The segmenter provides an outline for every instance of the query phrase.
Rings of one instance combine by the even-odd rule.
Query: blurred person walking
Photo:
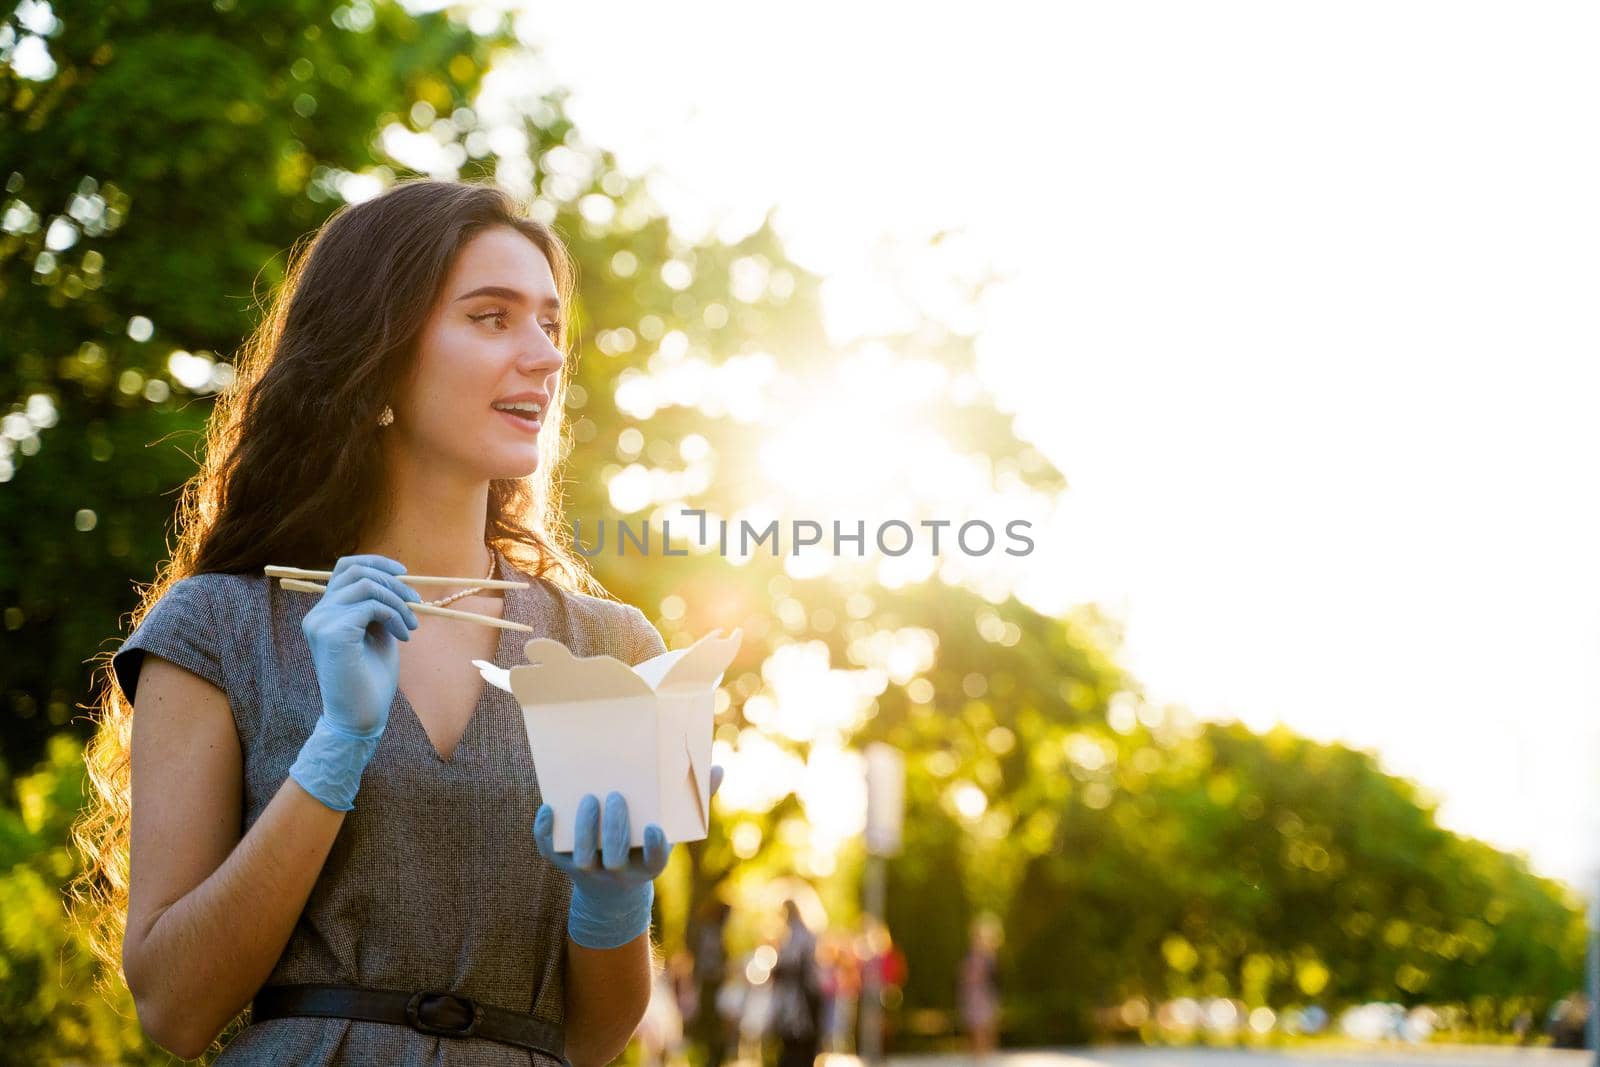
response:
[[[878,1048],[881,1053],[887,1053],[891,1048],[900,1006],[903,1000],[902,988],[908,973],[906,958],[894,941],[887,924],[873,916],[864,916],[862,932],[858,940],[861,963],[863,1004],[858,1017],[858,1049],[862,1044],[861,1038],[868,1023],[865,998],[875,996],[879,1007],[878,1020],[881,1032]]]
[[[822,937],[819,947],[820,986],[823,998],[823,1017],[821,1050],[826,1053],[853,1054],[856,1050],[853,1038],[855,1019],[861,988],[861,966],[850,936],[831,930]]]
[[[997,973],[996,954],[1001,941],[1001,929],[997,918],[985,912],[971,923],[969,950],[960,964],[957,997],[963,1027],[969,1038],[971,1050],[976,1058],[983,1060],[996,1049],[999,1025],[1000,1003]]]
[[[713,896],[703,907],[689,936],[693,957],[693,984],[696,991],[696,1006],[686,1017],[691,1020],[690,1035],[707,1050],[706,1067],[722,1067],[733,1028],[730,1021],[738,1015],[722,1009],[727,998],[721,993],[729,977],[725,930],[732,908],[726,901]]]
[[[806,923],[795,900],[784,900],[786,936],[779,950],[772,974],[773,996],[771,1026],[782,1045],[777,1067],[812,1067],[821,1041],[821,995],[816,956],[817,939]]]

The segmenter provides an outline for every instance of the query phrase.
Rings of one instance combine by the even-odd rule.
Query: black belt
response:
[[[564,1027],[535,1017],[478,1002],[447,991],[418,991],[413,993],[331,984],[278,984],[261,987],[252,1003],[252,1022],[287,1016],[335,1017],[411,1026],[422,1033],[462,1038],[475,1037],[542,1052],[571,1067],[565,1057]]]

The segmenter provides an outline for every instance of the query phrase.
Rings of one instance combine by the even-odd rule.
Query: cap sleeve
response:
[[[664,641],[654,626],[638,607],[625,604],[628,640],[627,662],[633,666],[667,651]]]
[[[211,602],[211,583],[208,575],[191,575],[172,585],[113,656],[112,666],[116,679],[130,703],[134,701],[141,666],[146,652],[153,653],[182,667],[226,691],[220,643]]]

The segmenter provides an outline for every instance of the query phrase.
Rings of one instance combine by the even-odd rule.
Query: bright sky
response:
[[[973,255],[1010,273],[985,309],[984,376],[1072,483],[1054,535],[1041,540],[1026,596],[1044,609],[1097,599],[1127,622],[1123,659],[1157,700],[1366,747],[1440,797],[1445,824],[1530,855],[1538,870],[1577,881],[1599,856],[1600,510],[1593,465],[1600,452],[1596,295],[1600,290],[1600,147],[1593,137],[1600,83],[1592,52],[1600,11],[1588,4],[1368,3],[1080,4],[1046,21],[1043,4],[822,3],[528,4],[522,23],[587,139],[615,151],[627,171],[658,170],[653,190],[685,231],[758,219],[771,204],[795,258],[829,276],[830,326],[840,337],[882,319],[890,305],[871,269],[883,235],[912,239],[959,227]]]

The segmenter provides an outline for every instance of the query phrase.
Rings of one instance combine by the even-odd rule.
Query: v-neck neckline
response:
[[[405,715],[421,737],[423,743],[438,763],[447,766],[454,765],[462,748],[474,734],[493,690],[487,679],[480,679],[479,695],[467,722],[448,757],[438,750],[411,701],[397,682],[395,696],[390,708],[390,723],[394,722],[396,712],[403,708]],[[517,637],[524,632],[505,628],[498,628],[500,636],[493,661],[497,666],[511,659],[518,648]],[[501,619],[524,622],[521,617],[522,597],[529,591],[517,589],[503,590],[504,604]],[[491,547],[495,558],[494,579],[506,580],[510,571],[509,565],[498,549]]]

